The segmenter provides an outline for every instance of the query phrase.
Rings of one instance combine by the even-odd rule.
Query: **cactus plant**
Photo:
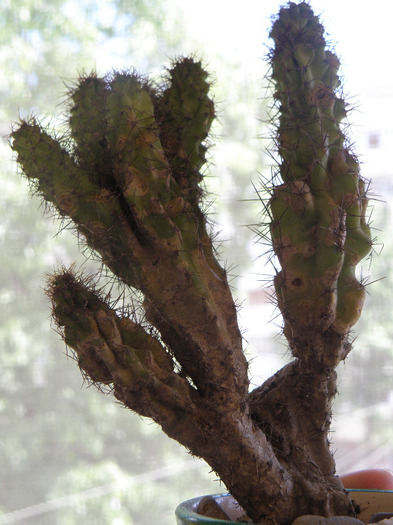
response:
[[[206,140],[216,111],[210,98],[208,77],[199,60],[181,57],[168,72],[164,85],[157,87],[134,72],[116,73],[109,77],[84,76],[70,93],[69,138],[57,139],[35,120],[23,121],[12,131],[12,147],[25,174],[38,193],[63,217],[71,218],[79,234],[130,294],[142,293],[144,315],[131,318],[111,305],[89,279],[71,269],[61,269],[49,279],[48,293],[53,305],[53,316],[84,375],[97,385],[109,385],[115,397],[130,409],[157,422],[167,435],[182,443],[193,455],[204,458],[255,522],[290,523],[301,514],[354,516],[353,506],[337,475],[328,440],[332,400],[336,392],[336,367],[351,349],[349,334],[363,307],[365,288],[356,278],[356,265],[369,253],[372,243],[366,217],[366,185],[360,176],[358,162],[349,149],[342,125],[347,107],[340,94],[339,59],[326,48],[323,28],[308,3],[290,3],[281,9],[270,33],[275,45],[270,54],[275,103],[279,113],[276,144],[279,160],[267,206],[272,247],[281,267],[274,280],[277,302],[284,319],[284,332],[295,359],[251,393],[235,307],[225,271],[219,264],[202,206]]]

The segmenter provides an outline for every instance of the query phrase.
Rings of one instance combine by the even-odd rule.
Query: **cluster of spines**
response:
[[[346,334],[359,317],[364,301],[364,288],[355,275],[356,264],[371,250],[371,238],[366,216],[367,200],[365,182],[360,178],[358,162],[346,147],[346,138],[341,128],[342,122],[346,115],[346,106],[339,92],[340,80],[338,75],[339,59],[326,46],[322,26],[307,3],[297,5],[291,2],[281,10],[280,16],[274,25],[271,34],[275,44],[271,59],[275,97],[280,114],[277,130],[277,145],[281,161],[279,166],[281,181],[273,190],[270,205],[272,219],[270,227],[274,250],[282,268],[274,280],[279,305],[285,320],[285,332],[291,339],[308,333],[323,332],[332,326],[339,334]]]

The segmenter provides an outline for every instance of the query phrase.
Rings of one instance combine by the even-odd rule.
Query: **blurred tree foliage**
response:
[[[186,457],[186,453],[149,423],[124,410],[92,389],[83,389],[81,375],[72,360],[64,358],[65,347],[49,325],[49,305],[43,292],[44,276],[60,263],[67,265],[76,260],[87,271],[96,272],[94,264],[80,256],[73,234],[63,230],[58,238],[54,236],[58,225],[50,218],[43,220],[40,199],[29,196],[26,180],[16,174],[7,139],[11,122],[31,114],[45,115],[48,121],[63,112],[65,87],[78,73],[96,68],[102,55],[111,57],[108,67],[127,64],[141,71],[159,74],[168,57],[181,54],[185,38],[180,9],[173,8],[171,0],[80,0],[2,0],[0,7],[0,66],[3,73],[0,80],[0,134],[1,183],[0,202],[0,426],[0,512],[5,514],[70,494],[82,492],[79,504],[65,504],[58,510],[21,519],[20,523],[72,525],[85,520],[96,525],[146,523],[159,516],[162,524],[173,522],[173,510],[178,501],[202,492],[217,492],[220,486],[212,483],[205,465],[168,479],[126,489],[131,476],[155,469],[166,463]],[[216,128],[219,135],[224,130],[226,147],[220,151],[218,162],[225,178],[224,189],[218,179],[208,180],[210,188],[223,198],[221,206],[214,205],[217,220],[228,222],[229,228],[223,237],[232,236],[231,242],[224,243],[223,254],[236,247],[234,252],[243,256],[250,236],[244,227],[239,235],[228,217],[244,224],[249,220],[237,214],[235,204],[244,197],[260,159],[254,147],[240,145],[247,135],[257,139],[257,80],[243,78],[237,91],[230,76],[232,65],[214,87],[223,119]],[[83,500],[83,490],[110,484],[120,480],[124,484],[100,497]],[[155,502],[147,511],[142,508],[146,501]],[[244,95],[256,105],[244,103]],[[226,99],[231,99],[231,107],[225,107]],[[241,257],[237,256],[233,259],[239,265]],[[61,130],[61,119],[55,123]],[[226,57],[217,57],[223,64]]]
[[[43,222],[39,199],[29,197],[26,181],[16,174],[16,165],[11,161],[7,138],[10,122],[32,113],[44,114],[49,118],[63,109],[60,95],[66,91],[62,82],[75,77],[80,71],[93,69],[100,47],[125,42],[121,57],[132,56],[132,49],[144,49],[143,34],[154,35],[150,51],[151,65],[174,52],[175,41],[173,27],[176,17],[165,19],[160,1],[136,2],[109,0],[103,2],[60,0],[47,1],[41,0],[4,0],[0,7],[0,94],[2,101],[0,112],[0,127],[3,138],[0,145],[1,170],[0,217],[0,371],[0,513],[7,513],[62,496],[114,481],[122,476],[125,486],[132,475],[150,470],[179,457],[179,447],[146,422],[124,410],[92,389],[81,389],[82,378],[75,364],[64,356],[65,348],[49,325],[49,308],[43,291],[44,274],[60,263],[68,265],[77,258],[87,270],[95,270],[79,256],[73,235],[62,231],[60,240],[54,237],[55,227],[50,219]],[[62,508],[56,516],[52,512],[21,520],[28,524],[60,523],[75,524],[86,518],[89,523],[112,523],[117,513],[123,520],[118,523],[141,523],[141,488],[116,498],[112,496],[92,499],[89,504]],[[160,53],[151,51],[158,42]],[[161,512],[159,503],[151,512]],[[149,60],[149,52],[145,52],[144,60]]]

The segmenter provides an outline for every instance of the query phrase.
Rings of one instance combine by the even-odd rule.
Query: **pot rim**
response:
[[[201,524],[218,525],[226,524],[227,525],[239,525],[239,522],[230,521],[207,517],[197,513],[195,509],[198,503],[203,496],[199,496],[185,501],[178,505],[175,512],[176,517],[182,519],[184,522],[192,524],[195,523]],[[216,500],[220,498],[227,498],[232,496],[228,493],[219,493],[215,494],[210,494],[211,497]]]
[[[239,522],[217,519],[219,518],[211,518],[197,513],[195,509],[196,509],[198,503],[203,496],[199,496],[185,501],[178,505],[175,512],[175,517],[184,521],[181,523],[193,524],[197,523],[201,525],[224,525],[222,524],[231,525],[239,525]],[[345,489],[351,494],[361,494],[365,496],[368,494],[372,495],[377,493],[382,494],[393,494],[393,490],[369,489]],[[219,493],[210,495],[214,500],[229,498],[232,496],[228,493]],[[256,525],[251,523],[248,525]]]
[[[347,492],[354,493],[358,493],[356,492],[363,493],[393,493],[393,490],[377,489],[372,489],[346,488]]]

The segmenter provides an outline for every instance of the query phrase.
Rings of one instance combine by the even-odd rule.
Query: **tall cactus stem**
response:
[[[271,57],[275,97],[280,113],[278,127],[278,152],[281,159],[280,169],[281,183],[273,189],[271,200],[272,221],[270,226],[274,249],[282,268],[275,280],[277,298],[286,324],[285,333],[292,339],[312,339],[316,333],[323,333],[332,328],[345,337],[359,317],[364,301],[364,288],[355,275],[356,266],[371,250],[371,239],[366,217],[367,202],[357,160],[348,150],[341,125],[347,111],[340,93],[339,60],[326,46],[322,26],[308,4],[290,2],[287,8],[283,8],[270,34],[276,44]],[[299,357],[298,344],[296,352]]]

